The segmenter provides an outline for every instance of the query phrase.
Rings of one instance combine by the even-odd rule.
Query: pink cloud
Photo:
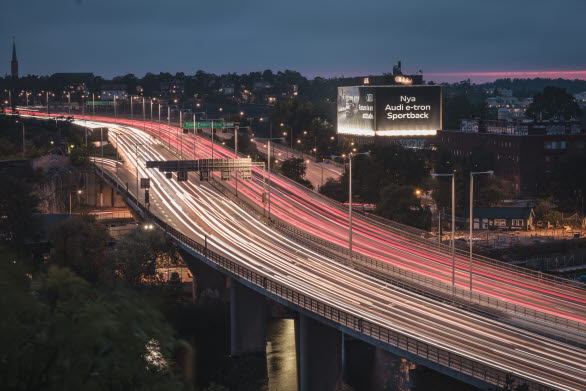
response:
[[[586,80],[586,70],[558,71],[513,71],[509,72],[505,71],[491,72],[458,72],[430,73],[424,74],[424,77],[429,80],[433,80],[439,82],[453,82],[470,79],[474,82],[488,82],[503,78],[549,78],[554,79],[558,78],[569,79],[577,79]]]

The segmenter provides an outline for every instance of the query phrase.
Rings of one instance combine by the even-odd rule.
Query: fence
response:
[[[100,176],[121,194],[143,216],[151,220],[176,242],[217,265],[228,275],[237,277],[261,288],[265,291],[290,303],[304,310],[309,311],[335,323],[384,343],[472,377],[499,386],[504,386],[509,379],[527,385],[531,391],[547,391],[549,387],[511,375],[504,371],[455,354],[447,350],[427,344],[407,335],[398,332],[313,298],[272,280],[266,276],[251,270],[212,251],[203,245],[172,227],[153,214],[137,201],[135,196],[119,184],[117,180],[108,173],[96,170]]]

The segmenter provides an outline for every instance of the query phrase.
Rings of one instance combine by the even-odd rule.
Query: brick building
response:
[[[438,132],[435,143],[437,147],[447,149],[457,158],[462,159],[472,155],[474,151],[481,147],[494,155],[496,163],[494,170],[496,175],[503,179],[511,182],[517,191],[533,194],[537,194],[545,190],[547,186],[548,174],[552,169],[556,159],[573,150],[584,150],[586,143],[586,133],[577,121],[544,121],[540,122],[526,121],[497,121],[463,120],[460,130],[443,130]]]

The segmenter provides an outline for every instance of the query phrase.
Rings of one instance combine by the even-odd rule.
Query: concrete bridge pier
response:
[[[220,272],[200,261],[185,251],[181,251],[181,255],[193,276],[193,291],[194,301],[203,296],[220,299],[225,299],[227,295],[227,288],[228,280],[224,274]]]
[[[298,368],[300,391],[333,391],[341,381],[344,354],[343,349],[344,345],[343,334],[339,331],[304,315],[300,314],[299,319],[296,324]]]
[[[230,316],[231,328],[230,333],[231,339],[230,347],[232,356],[254,353],[266,353],[267,305],[266,298],[262,295],[254,291],[235,280],[230,280]]]

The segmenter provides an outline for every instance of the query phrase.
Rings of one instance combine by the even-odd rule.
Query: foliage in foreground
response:
[[[93,286],[70,271],[55,266],[51,267],[46,275],[34,281],[34,293],[31,288],[31,281],[17,265],[3,260],[0,266],[0,287],[3,293],[0,297],[0,346],[0,382],[6,390],[179,390],[188,389],[171,370],[173,366],[173,350],[177,343],[170,328],[159,313],[135,294],[126,290],[116,290],[109,292]]]

